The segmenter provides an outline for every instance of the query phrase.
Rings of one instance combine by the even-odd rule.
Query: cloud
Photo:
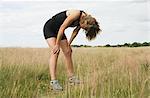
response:
[[[48,1],[61,2],[75,2],[73,1],[77,2],[81,2],[79,1],[84,2],[94,2],[99,1],[97,2],[102,1],[134,1],[132,0],[81,0],[83,1],[79,0],[1,0],[4,1]],[[142,0],[137,0],[140,1]]]
[[[44,39],[43,34],[43,26],[46,21],[55,14],[61,11],[68,9],[81,9],[86,11],[93,15],[100,23],[102,30],[103,28],[103,32],[96,40],[89,42],[87,41],[84,34],[81,29],[79,34],[75,40],[74,39],[73,44],[86,44],[91,45],[108,44],[106,43],[115,44],[137,41],[148,41],[148,37],[150,29],[147,24],[149,24],[149,17],[148,19],[149,12],[148,2],[139,3],[125,2],[119,1],[113,2],[103,1],[91,2],[91,1],[84,3],[86,2],[81,2],[79,3],[75,1],[64,2],[51,2],[47,1],[43,2],[9,2],[5,1],[7,2],[3,2],[0,11],[0,15],[2,18],[2,22],[0,34],[3,38],[0,38],[1,45],[6,46],[41,46],[45,47],[47,46]],[[69,28],[65,32],[68,38],[71,34],[73,28]]]
[[[132,0],[132,2],[137,3],[142,3],[150,1],[148,0]]]

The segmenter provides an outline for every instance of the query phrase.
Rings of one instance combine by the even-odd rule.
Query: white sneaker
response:
[[[58,81],[59,80],[53,80],[51,81],[50,82],[51,87],[52,85],[52,90],[57,91],[63,91],[62,85],[61,87]]]
[[[69,83],[72,84],[80,84],[80,80],[75,76],[71,76],[69,79]]]

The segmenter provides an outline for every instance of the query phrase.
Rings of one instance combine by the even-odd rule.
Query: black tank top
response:
[[[48,28],[49,28],[54,31],[58,31],[60,27],[63,23],[67,17],[66,15],[66,11],[62,11],[64,12],[61,12],[55,15],[49,20],[48,19],[47,24]],[[80,11],[80,15],[78,19],[72,22],[68,27],[72,27],[79,26],[79,20],[82,13],[82,12],[86,13],[84,11]]]

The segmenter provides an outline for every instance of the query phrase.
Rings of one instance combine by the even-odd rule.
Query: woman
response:
[[[51,79],[50,83],[51,85],[53,90],[63,90],[63,89],[60,85],[56,77],[56,71],[57,59],[59,54],[60,48],[61,48],[65,57],[67,71],[69,82],[75,84],[79,84],[80,82],[76,76],[75,77],[73,66],[72,57],[72,50],[70,45],[78,33],[81,28],[85,30],[85,32],[87,39],[91,40],[94,39],[99,32],[100,30],[98,23],[95,18],[92,17],[83,11],[77,10],[67,10],[57,14],[50,19],[45,23],[43,31],[44,31],[44,36],[49,46],[50,47],[52,48],[51,51],[49,63],[50,73]],[[75,27],[71,36],[70,40],[68,41],[64,32],[67,27]]]

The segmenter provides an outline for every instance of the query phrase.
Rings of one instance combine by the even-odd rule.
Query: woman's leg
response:
[[[54,54],[52,51],[52,48],[55,46],[56,42],[56,38],[54,37],[50,38],[48,38],[47,41],[48,44],[51,49],[49,63],[49,68],[50,72],[51,80],[56,80],[56,73],[57,61],[59,53],[58,54]]]
[[[61,40],[60,45],[62,50],[65,57],[66,65],[68,76],[69,77],[73,76],[74,74],[73,64],[72,59],[72,52],[71,48],[68,43],[67,39],[63,39],[65,40]]]
[[[74,74],[73,64],[72,59],[72,50],[69,44],[68,45],[68,41],[65,39],[66,40],[61,40],[61,48],[63,52],[65,57],[66,65],[67,70],[69,79],[69,83],[74,84],[80,84],[81,82],[80,81]]]

